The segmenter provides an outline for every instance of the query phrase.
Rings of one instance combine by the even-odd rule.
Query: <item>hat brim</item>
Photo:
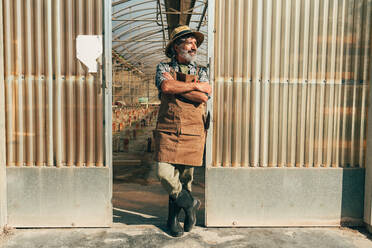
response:
[[[201,32],[195,31],[187,30],[187,32],[182,33],[181,31],[180,35],[176,35],[171,41],[169,41],[165,49],[165,53],[167,57],[171,58],[172,56],[171,52],[171,48],[175,40],[176,40],[187,35],[191,34],[196,38],[197,42],[197,47],[199,47],[202,43],[204,40],[204,36]]]

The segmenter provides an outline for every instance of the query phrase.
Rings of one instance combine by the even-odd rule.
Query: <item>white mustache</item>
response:
[[[180,53],[179,55],[186,60],[186,61],[191,62],[195,61],[197,56],[197,51],[193,49],[191,50],[181,49]],[[193,52],[194,54],[192,55],[191,53]]]

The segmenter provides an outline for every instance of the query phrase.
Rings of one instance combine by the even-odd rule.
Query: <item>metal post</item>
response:
[[[214,24],[215,8],[215,0],[208,0],[208,6],[209,4],[208,13],[208,56],[209,70],[209,74],[210,84],[214,90],[214,40],[215,28]],[[210,125],[207,134],[205,160],[206,162],[205,169],[208,170],[212,166],[213,140],[213,130],[214,126],[213,125],[214,121],[213,104],[214,100],[210,99],[207,103],[207,111],[210,111],[211,116]],[[207,206],[205,206],[205,216],[206,216],[204,224],[207,225],[207,211],[206,213]],[[207,170],[205,176],[206,175],[205,181],[207,185],[208,182],[207,177],[208,176]],[[205,196],[207,194],[208,186],[206,188]],[[215,91],[213,90],[212,96],[215,97],[214,95]]]
[[[148,109],[149,99],[150,101],[149,91],[150,81],[148,78],[147,83],[147,107]]]
[[[199,23],[197,27],[197,31],[199,31],[203,20],[205,16],[208,6],[208,0],[205,2],[205,3],[201,18],[200,19]]]
[[[214,27],[214,12],[215,0],[209,0],[208,2],[209,6],[208,13],[208,55],[209,71],[209,75],[210,83],[213,89],[214,83]],[[213,122],[214,124],[213,115],[213,99],[210,99],[207,104],[207,110],[210,111],[211,116],[211,120],[210,125],[207,136],[206,145],[206,167],[207,167],[211,166],[212,162],[212,156],[213,126]],[[212,95],[214,97],[215,97],[213,93]]]
[[[110,183],[109,190],[111,198],[112,196],[112,186],[113,182],[112,171],[112,21],[111,23],[112,15],[112,0],[102,0],[104,8],[103,9],[103,35],[104,33],[103,40],[103,52],[104,50],[103,57],[103,87],[104,93],[103,97],[104,121],[104,129],[105,159],[105,166],[110,169]]]
[[[5,121],[5,103],[4,98],[5,100],[4,83],[4,59],[3,49],[4,51],[3,43],[3,39],[0,39],[0,233],[2,232],[3,228],[7,223],[7,211],[6,178],[6,156]],[[0,18],[0,34],[3,34],[3,20],[4,19]],[[2,6],[2,1],[0,1],[0,10],[1,16],[3,11]]]
[[[160,0],[157,1],[158,4],[160,17],[161,19],[162,30],[163,36],[163,51],[165,48],[166,44],[165,29],[164,25],[162,12],[161,7]]]
[[[364,212],[364,221],[369,232],[372,232],[372,203],[371,205],[372,199],[372,155],[371,151],[372,139],[372,108],[368,108],[367,134],[366,158],[365,169],[365,189]],[[368,98],[369,103],[368,106],[371,106],[372,102],[372,95],[370,91],[369,94],[369,100]]]
[[[367,107],[369,105],[367,116],[368,117],[366,129],[367,133],[366,141],[367,141],[365,156],[365,188],[364,211],[364,221],[367,228],[370,233],[372,233],[372,155],[371,153],[372,149],[371,145],[372,145],[372,100],[372,94],[369,90],[368,101]],[[371,68],[372,54],[372,49],[366,49],[365,57],[369,57],[365,62],[364,69],[365,67],[365,73],[362,78],[369,84],[371,84],[372,71],[367,68]],[[370,14],[372,6],[372,4],[368,4],[367,11],[366,10],[367,15],[366,19],[368,20],[366,24],[368,28],[371,24],[371,18]],[[366,39],[366,45],[368,40],[370,44],[371,35]]]
[[[129,90],[129,94],[130,104],[133,104],[133,98],[132,87],[132,83],[131,85],[132,81],[132,71],[128,71],[128,76]]]
[[[367,125],[366,130],[367,128],[367,139],[366,137],[367,143],[366,148],[365,171],[365,188],[364,211],[364,221],[369,232],[372,233],[372,146],[371,148],[372,142],[372,107],[368,108],[368,112],[367,117],[368,115]],[[372,96],[371,92],[369,92],[368,101],[368,106],[371,106],[372,102]]]

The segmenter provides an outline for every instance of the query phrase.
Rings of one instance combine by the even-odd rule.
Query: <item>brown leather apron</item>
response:
[[[154,130],[155,148],[155,160],[161,162],[166,162],[174,164],[180,164],[194,166],[201,166],[203,161],[203,155],[206,133],[204,128],[205,116],[205,103],[196,103],[177,95],[167,94],[161,93],[161,102],[156,129]],[[178,73],[173,72],[175,78],[179,81],[183,81],[187,83],[196,83],[198,79],[197,75],[190,75],[177,72]]]

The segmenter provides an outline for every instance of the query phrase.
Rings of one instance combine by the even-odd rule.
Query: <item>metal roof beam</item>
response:
[[[150,30],[145,32],[147,36],[143,36],[143,33],[141,34],[129,37],[127,38],[130,39],[143,39],[144,37],[148,37],[154,35],[155,35],[160,32],[162,31],[160,30],[155,30],[157,31]],[[123,45],[124,44],[121,44],[113,46],[114,50],[115,49]],[[115,40],[119,40],[121,39],[115,38],[113,39]]]
[[[204,7],[203,12],[198,25],[197,30],[198,32],[200,29],[201,25],[206,13],[208,6],[208,1],[206,1]]]
[[[161,5],[160,0],[157,0],[157,9],[159,12],[161,22],[163,37],[163,49],[165,49],[166,43],[165,28],[163,18],[162,9]],[[158,12],[157,14],[157,19],[158,17]]]
[[[180,25],[189,25],[192,13],[188,13],[191,12],[189,11],[194,9],[195,4],[195,0],[164,0],[165,4],[166,12],[168,27],[168,31],[169,37],[174,28],[175,28]]]
[[[130,69],[135,72],[137,72],[140,76],[144,76],[145,74],[139,69],[135,66],[130,63],[126,60],[119,54],[115,51],[113,49],[112,53],[113,59],[117,60],[121,63],[125,65],[128,69]]]

